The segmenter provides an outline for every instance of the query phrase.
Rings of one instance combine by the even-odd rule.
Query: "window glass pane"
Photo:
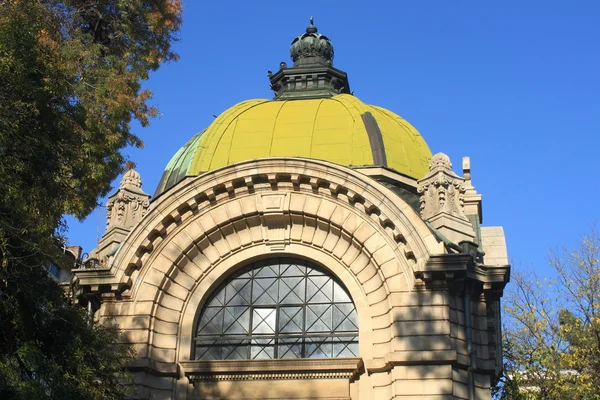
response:
[[[250,307],[225,307],[223,327],[224,333],[243,333],[245,334],[250,332]]]
[[[321,271],[317,269],[312,268],[308,268],[307,271],[308,275],[313,276],[322,276],[327,275]]]
[[[303,333],[303,307],[281,307],[279,310],[279,317],[278,332],[285,333]]]
[[[217,334],[222,333],[223,323],[223,318],[224,308],[207,308],[201,318],[198,327],[198,334]]]
[[[251,305],[251,280],[247,279],[236,279],[231,282],[226,288],[225,297],[225,301],[227,306],[245,305]]]
[[[247,271],[249,272],[245,272],[238,276],[238,278],[251,278],[252,276],[252,271]]]
[[[215,307],[224,306],[225,302],[225,290],[221,290],[212,298],[208,305],[208,307]]]
[[[328,277],[324,276],[309,276],[307,279],[307,302],[313,303],[330,302],[333,300],[333,284],[332,280]]]
[[[198,341],[196,349],[196,358],[202,360],[210,360],[221,359],[221,347],[215,345],[217,341]]]
[[[253,339],[251,347],[251,359],[271,359],[275,358],[275,344],[274,346],[275,340],[273,339]]]
[[[346,337],[344,338],[340,338],[334,339],[333,346],[333,357],[357,357],[358,342],[358,337]]]
[[[60,272],[60,268],[56,265],[52,263],[48,266],[48,272],[55,277],[59,277]]]
[[[277,304],[277,298],[278,280],[275,278],[261,278],[254,280],[252,298],[253,304],[266,305],[273,305]]]
[[[285,277],[280,280],[279,291],[279,302],[282,304],[303,304],[305,295],[305,277]]]
[[[297,264],[291,263],[285,263],[281,264],[281,276],[287,276],[285,277],[294,276],[304,276],[306,272],[306,268],[303,266]]]
[[[332,343],[331,339],[325,338],[307,338],[305,348],[307,358],[325,358],[332,357]]]
[[[244,342],[242,339],[237,341],[233,340],[229,340],[222,344],[222,359],[228,360],[247,359],[248,346]]]
[[[334,301],[337,302],[347,302],[351,303],[352,301],[344,289],[336,283],[334,281],[334,288],[333,286],[334,294]]]
[[[277,265],[275,266],[267,266],[260,268],[259,268],[254,271],[253,272],[255,277],[277,277],[278,275],[278,271],[279,267]]]
[[[332,305],[326,305],[317,304],[313,305],[311,304],[306,306],[306,331],[321,332],[326,332],[332,330]]]
[[[275,333],[276,319],[276,308],[255,308],[253,315],[253,324],[252,328],[254,333]]]
[[[303,358],[302,353],[302,338],[288,338],[286,339],[280,339],[278,347],[278,358]]]
[[[340,304],[333,304],[333,330],[338,331],[357,331],[358,329],[356,322],[357,317],[355,308],[353,304],[344,303]]]

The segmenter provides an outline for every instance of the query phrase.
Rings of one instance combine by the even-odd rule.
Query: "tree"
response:
[[[99,327],[87,329],[85,313],[69,303],[59,287],[49,278],[44,267],[48,261],[59,259],[58,245],[65,231],[63,214],[71,214],[82,219],[95,208],[98,197],[108,194],[111,183],[124,169],[128,161],[123,152],[127,146],[143,146],[142,142],[131,130],[130,124],[135,119],[145,126],[158,111],[148,103],[152,93],[142,88],[142,82],[162,63],[178,59],[171,47],[181,26],[182,7],[179,0],[6,0],[0,4],[0,398],[92,398],[120,398],[126,391],[114,378],[129,352],[117,345],[115,332]]]
[[[555,278],[542,280],[534,273],[514,273],[512,288],[505,297],[505,312],[506,322],[504,330],[505,370],[503,382],[499,397],[509,399],[600,399],[600,237],[594,228],[589,235],[583,236],[578,248],[571,250],[563,249],[551,252],[549,262],[556,274]]]

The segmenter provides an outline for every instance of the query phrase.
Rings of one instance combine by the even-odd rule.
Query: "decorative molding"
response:
[[[221,381],[244,380],[287,380],[310,379],[350,379],[354,374],[350,372],[309,372],[287,373],[277,373],[249,374],[243,372],[235,374],[219,374],[197,375],[190,375],[189,380],[193,383],[197,381]]]
[[[355,379],[363,369],[362,358],[332,358],[330,359],[281,359],[259,360],[230,360],[208,361],[182,361],[181,364],[191,383],[201,381],[275,380],[325,379]]]

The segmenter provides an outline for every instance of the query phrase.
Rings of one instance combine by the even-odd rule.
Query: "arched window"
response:
[[[299,358],[353,357],[358,355],[358,326],[356,309],[346,290],[331,276],[320,268],[308,262],[295,259],[269,259],[252,264],[228,280],[211,297],[199,316],[195,341],[195,360]]]

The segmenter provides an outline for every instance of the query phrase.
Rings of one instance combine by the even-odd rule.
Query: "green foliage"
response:
[[[594,229],[589,235],[582,237],[579,247],[573,250],[562,250],[551,253],[549,261],[556,273],[555,279],[540,280],[534,273],[514,273],[512,289],[505,295],[505,326],[504,331],[505,369],[503,383],[497,398],[509,399],[600,399],[600,239]]]
[[[61,290],[42,268],[18,268],[8,277],[2,272],[2,278],[10,278],[1,292],[0,309],[0,399],[115,399],[128,398],[131,393],[123,371],[123,365],[132,355],[128,347],[118,343],[116,330],[98,326],[91,329],[87,326],[85,309],[68,303]]]
[[[179,0],[7,0],[0,3],[0,398],[60,398],[80,399],[120,398],[127,395],[115,376],[129,352],[116,344],[116,333],[103,328],[87,329],[85,315],[77,307],[70,304],[60,288],[48,277],[44,267],[48,260],[57,260],[57,241],[64,230],[62,215],[70,214],[82,219],[95,208],[98,197],[108,193],[111,182],[124,170],[127,160],[122,151],[128,146],[143,146],[142,141],[131,132],[130,124],[135,119],[145,126],[158,111],[148,104],[152,93],[141,88],[141,82],[162,63],[177,59],[171,48],[181,24],[181,4]]]

